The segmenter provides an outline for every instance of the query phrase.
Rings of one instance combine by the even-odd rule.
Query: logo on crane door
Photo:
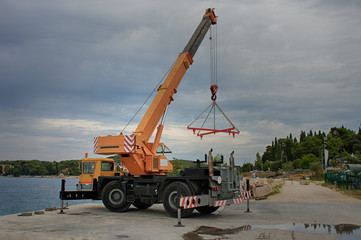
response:
[[[130,153],[134,152],[134,146],[135,142],[134,139],[134,135],[125,135],[124,138],[124,151],[128,153]]]

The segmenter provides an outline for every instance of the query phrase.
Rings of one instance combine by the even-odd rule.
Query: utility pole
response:
[[[327,164],[328,156],[328,152],[325,147],[325,139],[323,139],[323,151],[324,155],[325,169],[325,173],[327,173]]]

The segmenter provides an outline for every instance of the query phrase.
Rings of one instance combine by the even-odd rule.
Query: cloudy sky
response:
[[[356,131],[361,122],[361,2],[357,0],[286,0],[252,1],[248,0],[202,1],[187,0],[179,1],[158,0],[154,1],[91,0],[63,1],[37,0],[0,0],[0,160],[36,159],[45,160],[81,159],[85,152],[92,153],[94,136],[118,135],[181,52],[198,25],[206,8],[213,7],[218,17],[218,104],[240,130],[240,135],[234,138],[223,134],[207,136],[201,140],[185,127],[210,103],[210,44],[207,36],[193,59],[193,64],[186,74],[169,109],[162,141],[174,152],[168,158],[203,159],[204,154],[212,147],[215,153],[222,153],[227,157],[230,151],[235,150],[236,161],[240,164],[246,161],[254,161],[257,152],[263,153],[266,146],[276,137],[281,138],[291,133],[298,137],[301,130],[329,131],[330,127],[342,125]],[[139,115],[124,132],[131,133],[143,115]]]

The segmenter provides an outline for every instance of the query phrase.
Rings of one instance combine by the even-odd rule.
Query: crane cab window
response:
[[[112,162],[102,162],[101,167],[101,171],[113,171],[114,169],[114,163]]]
[[[167,146],[162,143],[160,145],[159,143],[157,150],[157,154],[162,154],[164,155],[166,153],[172,153],[172,152]]]
[[[83,174],[93,174],[95,165],[95,162],[84,162],[83,165]]]

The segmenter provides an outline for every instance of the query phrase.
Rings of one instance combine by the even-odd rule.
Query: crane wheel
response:
[[[129,208],[131,204],[126,201],[126,194],[123,189],[119,181],[112,181],[105,186],[102,192],[102,200],[105,207],[111,211],[117,211],[121,212],[125,211]]]
[[[201,213],[204,214],[209,214],[215,212],[219,207],[208,206],[204,206],[202,207],[197,207],[196,210]]]
[[[152,206],[154,204],[150,204],[142,202],[135,200],[137,201],[133,202],[133,204],[136,208],[141,209],[146,209]]]
[[[165,188],[163,200],[163,204],[164,208],[170,216],[175,217],[177,217],[177,206],[176,202],[177,192],[177,185],[180,184],[181,190],[181,195],[184,196],[193,196],[192,192],[190,188],[186,183],[182,182],[175,182],[171,183]],[[185,209],[181,208],[181,217],[189,217],[192,213],[194,210],[193,208],[187,209]]]

